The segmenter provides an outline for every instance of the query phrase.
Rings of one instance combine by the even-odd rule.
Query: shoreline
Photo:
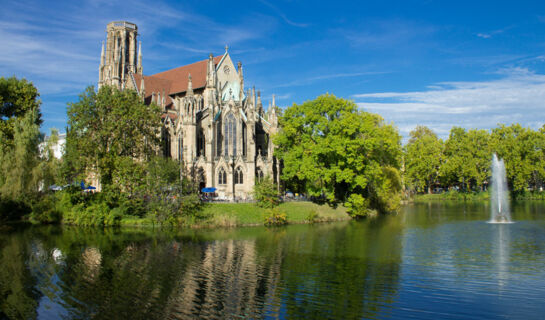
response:
[[[198,217],[193,219],[193,221],[184,221],[179,225],[162,225],[158,223],[154,223],[149,217],[143,218],[121,218],[120,227],[147,228],[155,228],[153,227],[166,228],[202,229],[219,228],[244,227],[264,226],[265,218],[269,209],[259,207],[253,203],[207,203],[203,208]],[[353,219],[348,214],[345,207],[341,206],[333,208],[326,204],[320,205],[306,201],[286,202],[282,203],[276,208],[280,211],[286,214],[286,223],[283,225],[300,224],[307,224],[346,221]]]

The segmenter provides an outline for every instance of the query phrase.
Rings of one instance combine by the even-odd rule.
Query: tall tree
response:
[[[544,177],[543,158],[545,146],[545,137],[541,132],[522,127],[519,123],[508,126],[502,125],[492,130],[492,144],[499,157],[504,159],[506,168],[506,173],[509,185],[513,191],[518,192],[524,191],[532,181],[543,180]]]
[[[120,158],[128,158],[137,161],[141,161],[156,153],[161,122],[159,108],[155,105],[145,105],[136,92],[132,90],[121,90],[108,86],[103,86],[97,93],[93,87],[88,87],[85,92],[80,95],[79,101],[69,104],[65,174],[74,177],[78,175],[82,177],[91,172],[98,174],[102,184],[109,185],[115,180],[113,175],[117,171],[117,165],[122,164],[126,169],[127,165],[126,160],[120,162]]]
[[[490,165],[491,153],[489,141],[490,136],[486,130],[479,130],[473,129],[468,131],[459,127],[453,127],[450,132],[449,139],[445,142],[444,155],[444,160],[440,171],[443,181],[448,185],[462,185],[466,190],[470,190],[474,187],[478,187],[483,190],[484,183],[487,179]]]
[[[352,213],[365,215],[369,208],[387,211],[395,209],[399,202],[400,185],[399,172],[401,153],[400,137],[396,129],[391,125],[385,124],[382,118],[378,115],[360,111],[354,102],[327,94],[299,105],[295,104],[286,110],[280,121],[281,130],[274,139],[277,148],[276,153],[284,162],[283,179],[304,185],[307,193],[316,196],[322,196],[331,203],[346,202],[350,206]]]
[[[19,80],[13,77],[10,78],[0,78],[0,196],[14,200],[26,199],[29,194],[37,191],[38,182],[33,172],[39,161],[39,151],[38,146],[41,137],[39,126],[41,122],[39,94],[34,85],[24,79]]]
[[[410,138],[405,148],[405,173],[408,185],[413,187],[419,192],[426,190],[430,193],[433,186],[438,180],[443,148],[443,143],[432,130],[424,126],[417,126],[414,130],[410,132]]]
[[[14,138],[14,134],[15,122],[22,119],[27,113],[36,110],[38,115],[34,118],[34,123],[39,126],[42,122],[41,118],[40,109],[41,102],[39,99],[39,94],[37,88],[30,82],[25,79],[20,80],[15,77],[6,78],[2,77],[0,79],[0,131],[3,135],[2,143],[12,142]]]

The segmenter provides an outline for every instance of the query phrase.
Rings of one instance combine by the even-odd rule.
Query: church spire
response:
[[[238,73],[240,84],[239,97],[239,101],[243,102],[242,101],[244,97],[244,79],[243,74],[242,63],[239,61],[237,64],[238,69]]]
[[[104,41],[102,41],[101,58],[101,60],[99,68],[99,78],[98,87],[100,88],[102,85],[104,81],[104,66],[105,54],[104,45]]]
[[[263,107],[262,101],[261,99],[261,95],[260,91],[257,91],[257,104],[258,114],[261,115],[262,115]]]
[[[193,95],[192,82],[192,78],[190,73],[189,72],[188,79],[188,85],[186,93],[186,97],[187,96]]]
[[[140,93],[142,97],[142,99],[145,99],[145,78],[142,76],[141,84],[140,89]]]
[[[138,60],[137,73],[142,74],[143,74],[142,59],[142,50],[141,41],[139,42],[138,55]]]
[[[207,85],[205,85],[209,88],[211,88],[215,86],[216,78],[216,72],[215,67],[214,58],[212,53],[210,53],[207,67]]]
[[[101,66],[105,65],[104,64],[105,56],[104,41],[102,41],[101,57],[100,67]]]

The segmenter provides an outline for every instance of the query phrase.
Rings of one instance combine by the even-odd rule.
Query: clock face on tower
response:
[[[225,65],[223,69],[225,74],[228,75],[230,73],[230,69],[228,65]]]

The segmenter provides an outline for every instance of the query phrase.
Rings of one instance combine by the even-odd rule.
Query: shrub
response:
[[[348,200],[345,205],[348,208],[347,211],[350,216],[354,218],[363,218],[373,214],[369,208],[369,200],[358,194],[353,193],[355,194],[351,194]]]
[[[51,195],[45,196],[32,205],[32,211],[29,218],[33,222],[48,224],[53,223],[57,223],[61,221],[62,217],[62,213],[56,208],[55,203],[55,197]]]
[[[277,206],[280,202],[279,195],[278,196],[277,186],[275,185],[270,177],[265,177],[262,181],[255,184],[254,189],[253,195],[255,199],[258,206],[265,208],[273,208]]]
[[[286,213],[277,208],[274,208],[267,210],[267,214],[265,215],[264,224],[267,226],[276,226],[283,225],[287,224],[287,217]]]
[[[312,209],[308,214],[306,218],[306,221],[310,223],[314,223],[314,222],[318,221],[319,217],[318,212],[317,214],[316,210]]]
[[[105,203],[99,202],[97,203],[93,203],[86,208],[81,204],[75,205],[68,211],[63,213],[63,221],[68,224],[72,224],[84,226],[119,226],[121,219],[121,215],[119,211],[111,210]]]

